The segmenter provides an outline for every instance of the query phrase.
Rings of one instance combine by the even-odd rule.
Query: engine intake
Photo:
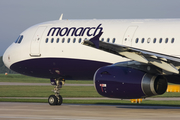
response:
[[[106,66],[97,70],[94,76],[94,84],[96,89],[99,94],[106,97],[117,98],[125,99],[142,98],[163,94],[165,91],[166,93],[167,85],[167,80],[161,76],[157,76],[149,74],[145,72],[135,69],[126,67],[116,66]]]

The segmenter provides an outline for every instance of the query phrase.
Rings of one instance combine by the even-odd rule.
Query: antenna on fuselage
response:
[[[62,20],[63,16],[63,15],[62,13],[59,19],[60,20]]]

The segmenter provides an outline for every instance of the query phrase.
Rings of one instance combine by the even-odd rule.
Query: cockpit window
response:
[[[23,38],[23,35],[20,35],[15,42],[16,43],[20,44]]]
[[[15,42],[16,43],[17,43],[20,37],[19,35],[17,39]]]
[[[23,38],[23,36],[20,36],[20,38],[18,42],[18,43],[22,43],[21,42]]]

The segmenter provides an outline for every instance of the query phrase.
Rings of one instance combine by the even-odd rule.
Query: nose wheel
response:
[[[61,95],[60,94],[60,87],[61,89],[63,84],[64,86],[65,80],[63,79],[51,79],[51,84],[55,86],[53,92],[56,94],[54,95],[50,95],[48,99],[49,106],[50,105],[61,105],[63,101],[63,99]]]
[[[58,97],[54,95],[50,95],[48,99],[48,103],[51,105],[61,105],[63,101],[62,96],[60,94]]]

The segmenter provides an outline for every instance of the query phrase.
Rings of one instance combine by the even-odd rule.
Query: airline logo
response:
[[[68,35],[73,36],[81,36],[85,35],[90,36],[94,36],[100,33],[101,31],[102,33],[103,28],[100,26],[103,24],[100,24],[96,27],[84,27],[86,28],[82,27],[76,28],[77,27],[73,27],[69,28],[67,27],[60,28],[62,27],[52,27],[49,31],[47,35],[48,36],[55,36],[53,35],[58,36],[70,36]]]

